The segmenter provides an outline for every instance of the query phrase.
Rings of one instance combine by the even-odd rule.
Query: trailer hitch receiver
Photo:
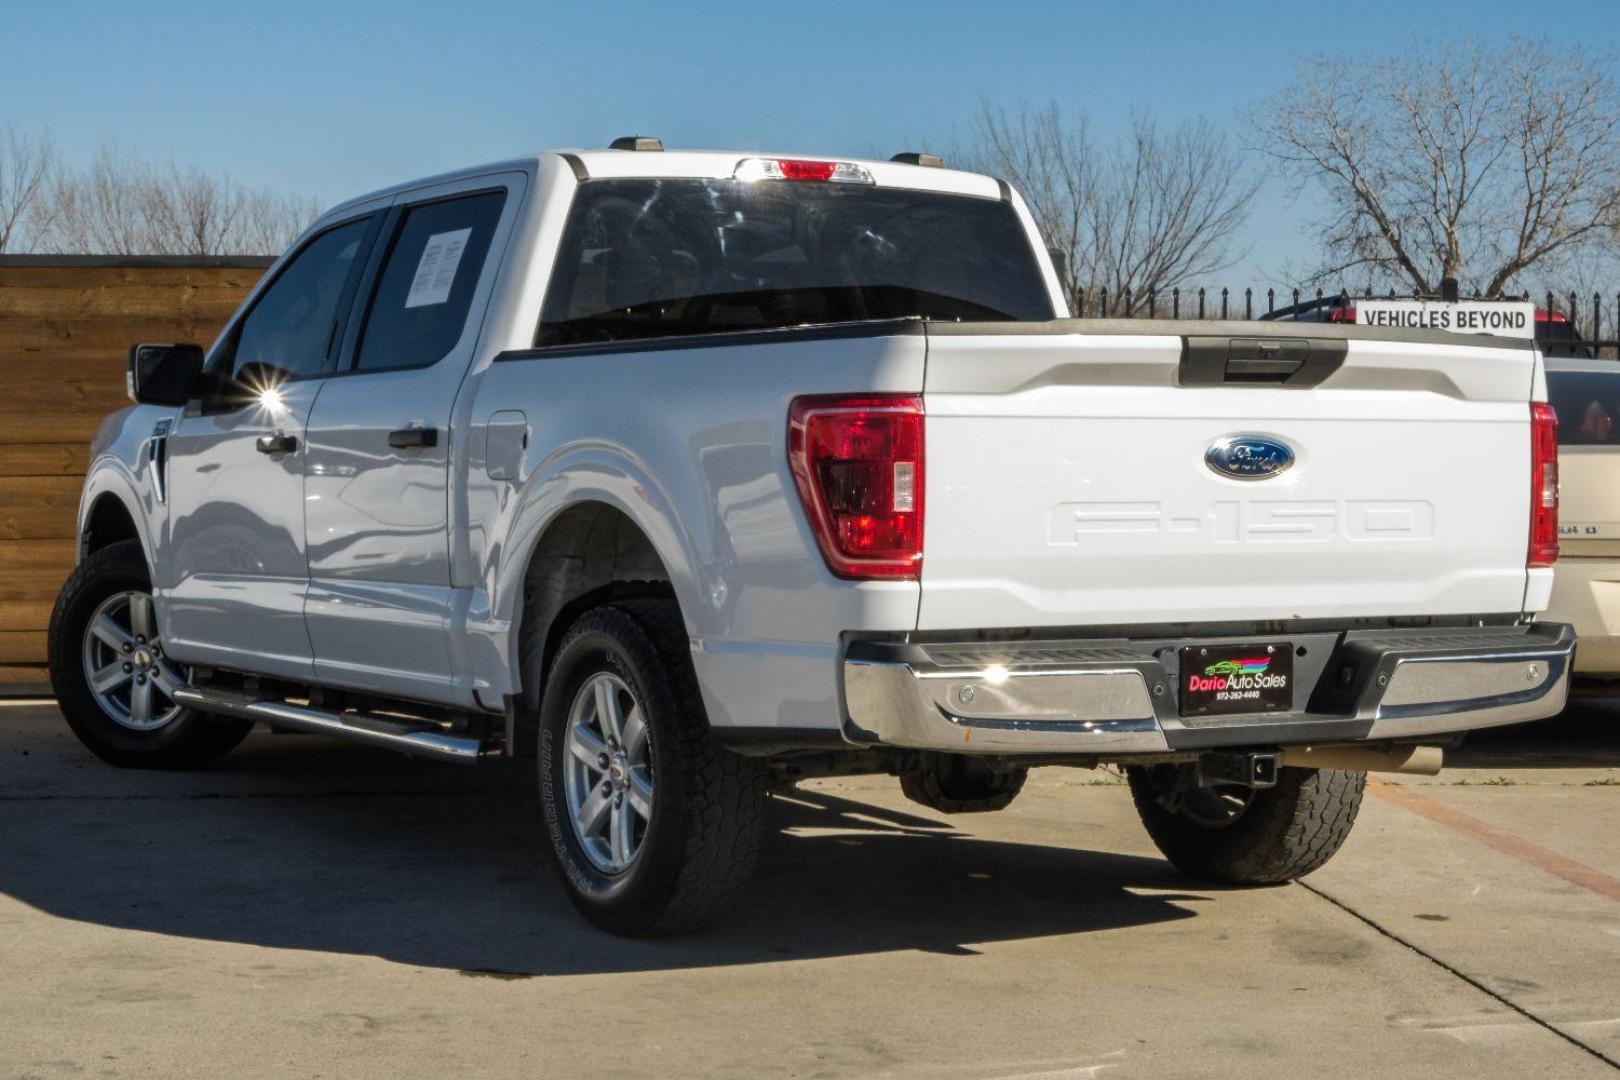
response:
[[[1196,773],[1196,782],[1199,787],[1209,787],[1219,784],[1238,785],[1255,789],[1271,788],[1277,785],[1279,764],[1278,755],[1274,753],[1261,753],[1215,752],[1206,754],[1199,758]]]

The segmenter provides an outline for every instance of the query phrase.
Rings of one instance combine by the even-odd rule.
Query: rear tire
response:
[[[163,657],[151,604],[151,583],[140,542],[132,540],[112,544],[84,558],[63,586],[54,609],[48,634],[49,674],[59,709],[81,743],[103,761],[123,767],[184,770],[203,766],[235,748],[251,730],[252,722],[220,719],[172,704],[167,694],[184,680],[183,668]]]
[[[1133,766],[1127,769],[1130,789],[1140,817],[1154,843],[1169,861],[1191,876],[1222,884],[1267,885],[1287,882],[1320,868],[1340,849],[1356,818],[1363,796],[1366,772],[1282,768],[1275,788],[1253,790],[1250,800],[1225,821],[1187,799],[1171,810],[1165,804],[1166,793],[1185,780],[1189,766]]]
[[[596,927],[623,935],[649,937],[690,931],[717,920],[737,903],[753,873],[764,832],[768,773],[763,762],[723,750],[711,735],[690,660],[689,642],[677,607],[668,601],[628,601],[586,612],[571,628],[559,646],[546,680],[541,704],[538,779],[549,852],[577,909]]]

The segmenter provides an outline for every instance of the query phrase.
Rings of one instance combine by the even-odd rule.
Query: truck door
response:
[[[382,230],[350,318],[339,371],[327,382],[309,418],[304,466],[305,529],[310,575],[305,611],[317,682],[455,703],[467,696],[456,687],[449,637],[456,592],[451,578],[450,461],[457,430],[455,402],[475,349],[522,177],[505,176],[455,182],[400,197]]]
[[[309,238],[293,256],[282,263],[221,338],[209,360],[209,388],[202,400],[187,407],[172,427],[166,447],[167,538],[158,545],[156,600],[165,646],[176,660],[307,680],[312,675],[312,655],[302,613],[308,572],[304,538],[304,424],[331,368],[342,326],[381,216],[380,211],[345,220]]]

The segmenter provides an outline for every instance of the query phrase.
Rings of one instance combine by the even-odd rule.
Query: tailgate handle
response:
[[[1347,342],[1341,339],[1285,337],[1264,337],[1188,336],[1183,338],[1182,354],[1178,372],[1178,385],[1187,386],[1253,385],[1264,384],[1308,387],[1320,384],[1341,366],[1347,353]]]
[[[1227,382],[1284,382],[1302,368],[1310,355],[1310,343],[1302,340],[1290,340],[1235,338],[1229,344],[1225,373]]]

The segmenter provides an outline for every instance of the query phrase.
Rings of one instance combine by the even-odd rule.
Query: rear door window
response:
[[[428,366],[443,358],[460,341],[505,199],[504,191],[490,191],[412,206],[403,213],[383,263],[361,334],[355,365],[358,370],[379,370]]]
[[[1558,444],[1565,446],[1620,446],[1620,364],[1615,372],[1549,370],[1547,374],[1549,400],[1558,417]]]

